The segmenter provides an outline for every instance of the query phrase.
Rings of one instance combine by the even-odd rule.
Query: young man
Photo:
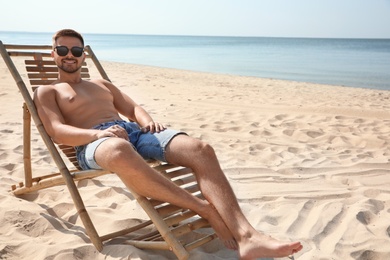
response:
[[[154,121],[146,111],[111,83],[102,79],[86,81],[81,79],[80,71],[81,65],[85,58],[83,37],[75,31],[67,29],[57,32],[53,37],[53,47],[52,56],[59,69],[59,78],[49,86],[42,86],[35,91],[34,100],[40,117],[47,132],[55,142],[76,147],[79,164],[85,169],[106,169],[116,173],[127,186],[142,195],[191,209],[209,221],[221,240],[228,248],[238,250],[240,259],[253,259],[261,257],[281,257],[290,255],[301,250],[303,246],[298,242],[285,242],[279,241],[257,231],[252,227],[241,211],[236,198],[222,170],[212,147],[207,144],[178,131],[167,129],[161,124]],[[170,182],[147,165],[144,158],[153,158],[193,169],[206,200],[198,199]],[[131,119],[135,123],[123,121],[119,114]]]

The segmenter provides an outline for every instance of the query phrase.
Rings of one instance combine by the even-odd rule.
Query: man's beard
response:
[[[73,66],[69,66],[69,65],[65,63],[65,64],[61,62],[61,64],[57,64],[57,67],[61,70],[68,73],[74,73],[78,71],[82,67],[80,66],[75,67]]]

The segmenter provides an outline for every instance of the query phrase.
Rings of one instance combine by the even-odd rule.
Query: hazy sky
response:
[[[202,35],[225,36],[258,36],[281,37],[323,37],[346,38],[390,38],[390,0],[218,0],[71,0],[63,1],[41,0],[12,0],[2,3],[0,19],[0,31],[54,32],[64,28],[73,28],[82,33],[150,34],[157,35]]]

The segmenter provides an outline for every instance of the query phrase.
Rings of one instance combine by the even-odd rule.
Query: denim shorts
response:
[[[185,133],[170,129],[166,129],[158,133],[142,132],[141,128],[136,123],[119,120],[104,123],[94,126],[93,129],[104,130],[114,125],[118,125],[124,128],[128,132],[129,141],[137,152],[145,159],[154,159],[166,162],[165,155],[165,151],[166,147],[173,138],[179,134],[185,134]],[[83,170],[92,169],[103,169],[95,162],[95,152],[99,144],[111,137],[104,137],[88,144],[81,146],[75,146],[78,163]]]

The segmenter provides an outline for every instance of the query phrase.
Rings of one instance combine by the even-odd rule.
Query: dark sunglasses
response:
[[[54,48],[59,56],[66,56],[68,54],[69,50],[69,48],[65,46],[57,46]],[[75,46],[70,49],[70,50],[73,56],[76,57],[81,57],[83,53],[84,49],[85,48]]]

